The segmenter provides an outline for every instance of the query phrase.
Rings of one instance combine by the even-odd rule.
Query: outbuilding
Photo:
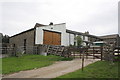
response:
[[[83,41],[83,44],[81,45],[85,46],[89,44],[87,43],[91,43],[91,38],[94,38],[96,40],[102,40],[99,37],[91,35],[87,32],[88,33],[83,33],[70,30],[66,29],[66,23],[54,24],[52,22],[48,25],[45,25],[37,23],[35,24],[34,28],[27,30],[13,36],[11,36],[9,40],[11,41],[9,41],[11,45],[11,46],[15,47],[17,52],[20,52],[24,50],[27,53],[33,53],[34,47],[36,45],[42,44],[51,45],[59,45],[68,46],[72,45],[77,46],[76,36],[80,36]]]

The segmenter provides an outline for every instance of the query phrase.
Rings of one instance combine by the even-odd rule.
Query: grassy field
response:
[[[11,57],[3,58],[2,61],[2,74],[7,74],[20,71],[23,70],[27,70],[31,69],[38,68],[50,65],[54,63],[56,61],[73,60],[71,59],[73,58],[66,58],[58,56],[49,55],[49,56],[35,55],[23,55],[25,56],[17,57]]]
[[[118,62],[114,62],[113,66],[112,64],[109,63],[111,62],[103,61],[100,61],[96,62],[85,67],[83,73],[81,69],[71,73],[64,75],[54,79],[52,80],[62,80],[64,78],[70,78],[66,80],[70,80],[69,79],[71,80],[73,78],[118,78]]]
[[[0,74],[2,74],[2,59],[0,57]]]

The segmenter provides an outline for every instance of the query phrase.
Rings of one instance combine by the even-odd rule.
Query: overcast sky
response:
[[[118,1],[120,0],[9,0],[9,2],[5,0],[4,0],[0,2],[0,25],[0,32],[8,35],[11,36],[28,29],[33,28],[36,23],[39,23],[47,25],[51,22],[55,23],[53,24],[66,23],[66,28],[72,30],[82,32],[89,31],[90,34],[99,36],[103,35],[116,34],[118,33]]]

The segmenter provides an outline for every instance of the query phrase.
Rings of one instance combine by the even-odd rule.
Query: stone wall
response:
[[[20,52],[27,51],[25,52],[29,54],[29,53],[32,54],[33,52],[33,48],[35,40],[35,30],[33,29],[26,31],[19,34],[15,35],[9,38],[11,39],[9,40],[10,46],[16,47],[15,48],[16,52]],[[26,41],[26,51],[25,49],[24,44],[25,46],[25,39]]]

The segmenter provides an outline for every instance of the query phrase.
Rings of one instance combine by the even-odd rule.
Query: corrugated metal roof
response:
[[[117,34],[113,34],[111,35],[99,36],[104,39],[107,39],[110,38],[108,39],[112,38],[116,38],[120,36]]]

